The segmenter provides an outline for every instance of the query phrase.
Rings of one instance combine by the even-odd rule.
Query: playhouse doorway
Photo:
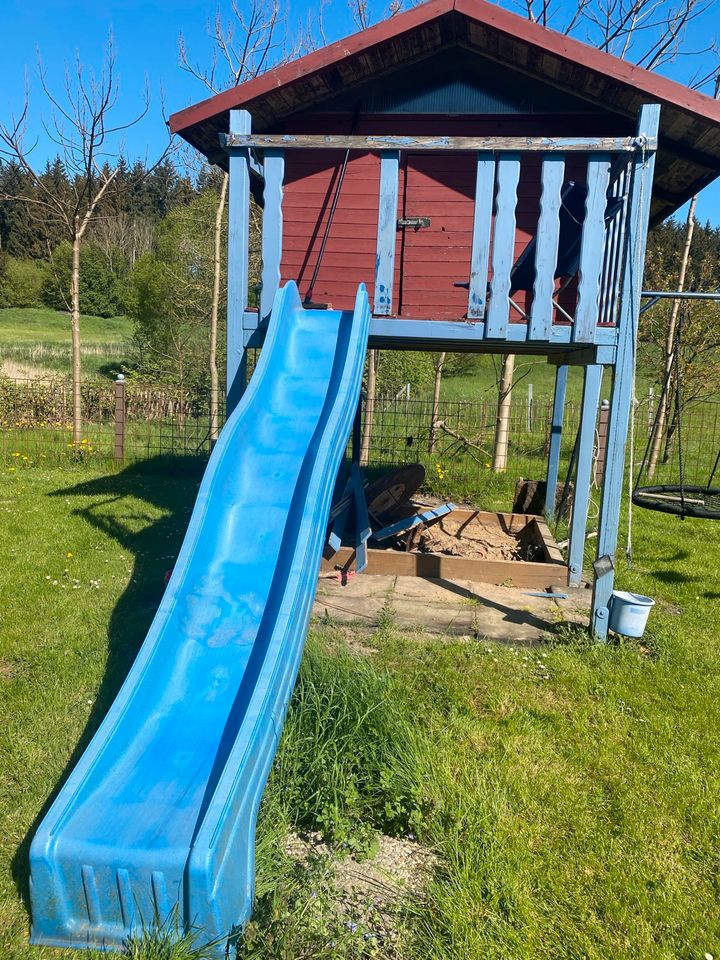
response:
[[[401,182],[402,192],[398,224],[401,235],[401,259],[399,301],[399,315],[407,318],[456,320],[466,315],[472,241],[476,168],[476,157],[473,153],[445,154],[409,154],[406,158]]]

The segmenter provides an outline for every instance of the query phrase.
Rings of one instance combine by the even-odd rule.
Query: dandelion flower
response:
[[[69,551],[68,551],[66,555],[67,558],[69,559],[73,557],[73,553]]]

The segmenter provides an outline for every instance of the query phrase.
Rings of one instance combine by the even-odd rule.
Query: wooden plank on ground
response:
[[[366,575],[384,575],[420,577],[425,579],[462,580],[536,589],[542,589],[552,586],[566,587],[568,583],[568,572],[566,567],[559,564],[518,561],[496,561],[473,559],[435,554],[405,553],[400,551],[368,549]],[[353,561],[354,549],[349,547],[341,547],[333,562],[323,561],[323,570],[329,571],[338,566],[346,567]]]

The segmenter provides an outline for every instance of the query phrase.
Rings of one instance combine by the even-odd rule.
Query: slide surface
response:
[[[204,939],[225,936],[248,919],[252,908],[256,815],[297,674],[315,590],[332,493],[359,396],[370,314],[364,286],[359,289],[354,314],[303,309],[294,283],[278,292],[259,364],[243,398],[226,425],[210,459],[175,569],[143,646],[113,706],[38,829],[31,846],[32,943],[47,945],[120,949],[130,933],[177,910],[182,922],[202,929]]]

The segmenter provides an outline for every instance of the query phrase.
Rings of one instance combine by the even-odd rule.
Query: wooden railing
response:
[[[637,160],[657,148],[656,136],[551,138],[545,137],[434,137],[271,135],[233,132],[221,138],[231,157],[251,158],[255,150],[264,154],[263,270],[260,318],[268,316],[279,281],[282,250],[284,157],[287,150],[339,150],[374,151],[380,154],[377,240],[373,311],[376,318],[392,318],[393,308],[400,159],[402,151],[473,151],[476,155],[476,181],[466,320],[481,327],[481,338],[488,341],[583,344],[614,343],[614,329],[618,322],[624,263],[638,242],[629,233],[629,213],[642,166]],[[518,229],[517,202],[525,155],[541,156],[541,179],[538,218],[524,252],[516,258]],[[516,286],[524,257],[524,286]]]

